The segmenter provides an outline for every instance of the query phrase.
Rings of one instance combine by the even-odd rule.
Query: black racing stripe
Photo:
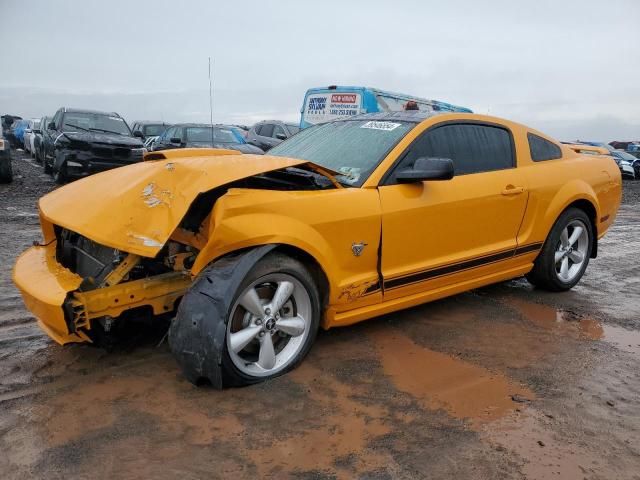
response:
[[[515,249],[515,256],[521,255],[527,253],[534,252],[540,250],[540,248],[542,248],[543,243],[539,242],[540,243],[537,243],[521,246]]]
[[[367,288],[363,294],[363,296],[366,295],[368,295],[377,291],[381,289],[380,281],[377,282],[371,285]]]
[[[480,266],[513,257],[514,249],[510,250],[482,257],[476,258],[463,262],[451,265],[447,265],[433,269],[416,273],[405,277],[388,280],[384,282],[385,289],[390,288],[396,288],[407,284],[419,282],[437,277]]]
[[[391,289],[451,274],[461,271],[486,265],[511,258],[515,256],[539,250],[543,244],[541,243],[534,243],[513,249],[475,258],[464,262],[447,265],[419,272],[406,276],[392,279],[384,281],[384,289]]]

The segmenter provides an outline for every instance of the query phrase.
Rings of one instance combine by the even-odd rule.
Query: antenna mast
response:
[[[210,115],[211,137],[211,146],[214,147],[214,141],[213,118],[213,101],[212,88],[211,65],[211,57],[208,57],[208,63],[209,85],[210,108]]]

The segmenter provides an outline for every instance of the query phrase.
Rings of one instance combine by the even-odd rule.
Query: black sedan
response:
[[[264,154],[263,150],[246,142],[237,127],[224,125],[190,124],[176,124],[164,131],[162,135],[155,141],[153,151],[177,148],[220,148],[237,150],[243,153],[254,154]]]

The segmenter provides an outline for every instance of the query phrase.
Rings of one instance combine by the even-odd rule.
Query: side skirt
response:
[[[440,288],[386,301],[379,304],[360,308],[346,312],[335,313],[330,306],[326,313],[326,323],[328,327],[347,326],[368,319],[450,296],[476,288],[522,276],[530,271],[533,266],[531,262],[498,273],[476,278],[451,285],[444,286]]]

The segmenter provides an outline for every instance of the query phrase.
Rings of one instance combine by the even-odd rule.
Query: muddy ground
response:
[[[13,185],[0,188],[0,478],[184,478],[408,478],[640,479],[640,182],[625,182],[624,204],[613,229],[601,243],[599,257],[592,261],[582,282],[569,293],[553,294],[537,291],[522,279],[491,286],[347,328],[321,333],[309,357],[297,371],[273,381],[248,388],[221,391],[194,387],[181,376],[162,337],[161,328],[134,336],[131,341],[110,353],[90,346],[59,347],[39,330],[10,281],[15,256],[39,237],[35,200],[55,186],[43,170],[19,152],[14,161],[16,177]]]

